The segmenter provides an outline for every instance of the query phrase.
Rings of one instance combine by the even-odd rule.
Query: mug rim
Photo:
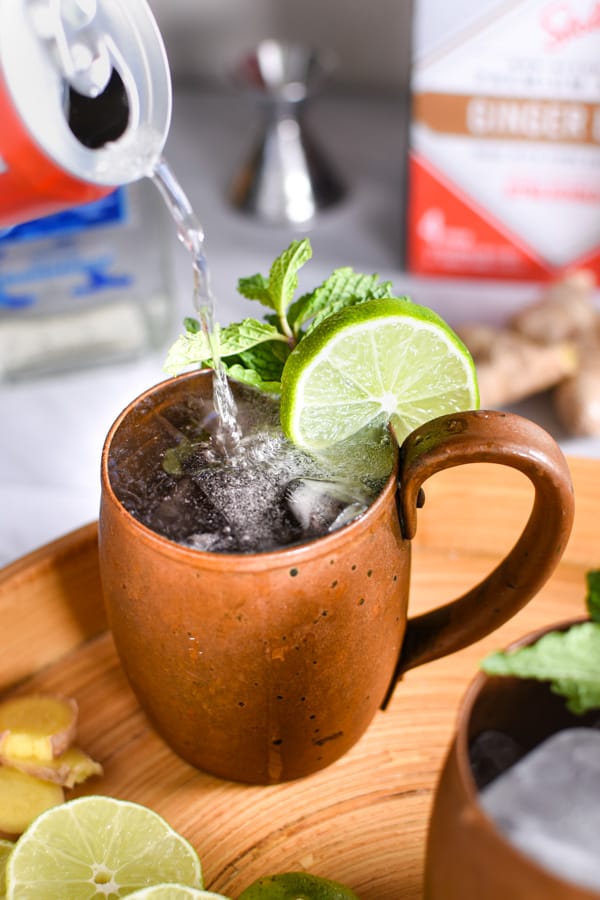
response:
[[[249,553],[200,550],[180,544],[158,533],[135,518],[124,506],[115,493],[111,481],[108,466],[112,444],[116,434],[124,421],[136,407],[160,391],[167,390],[172,383],[210,375],[213,369],[205,368],[185,373],[157,382],[132,399],[121,411],[111,425],[104,441],[101,456],[101,502],[108,501],[136,532],[140,538],[150,545],[154,544],[161,553],[185,561],[201,560],[204,567],[222,568],[226,559],[231,566],[235,560],[235,569],[246,571],[267,568],[290,568],[301,563],[305,557],[323,556],[335,552],[339,545],[351,540],[369,527],[373,518],[377,518],[390,501],[390,495],[396,492],[399,456],[399,448],[396,441],[392,439],[394,462],[392,469],[382,489],[367,509],[353,520],[330,533],[272,550]]]

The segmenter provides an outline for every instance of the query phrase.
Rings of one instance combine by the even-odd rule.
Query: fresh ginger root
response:
[[[551,286],[541,299],[515,314],[510,321],[509,326],[511,330],[539,344],[549,345],[564,341],[577,341],[596,328],[597,314],[593,301],[593,292],[595,285],[594,275],[588,270],[576,270]]]
[[[495,407],[513,403],[545,390],[552,389],[556,414],[568,432],[578,435],[600,435],[600,314],[593,303],[594,275],[586,269],[570,273],[548,289],[541,299],[521,310],[512,317],[505,328],[499,329],[484,325],[466,325],[456,329],[473,356],[477,370],[482,407]]]
[[[473,325],[457,329],[459,335],[470,350],[476,366],[482,408],[494,407],[517,402],[532,394],[545,390],[556,385],[566,377],[574,374],[577,368],[577,354],[573,344],[566,341],[548,345],[540,345],[517,333],[505,329],[499,330],[485,325]]]
[[[72,743],[76,732],[78,713],[77,705],[73,699],[49,695],[28,695],[9,699],[0,704],[0,754],[42,760],[49,760],[63,753]]]
[[[565,428],[572,434],[580,436],[589,436],[600,435],[600,358],[594,357],[586,357],[582,362],[577,372],[557,386],[554,400],[557,414]]]
[[[78,746],[72,746],[59,756],[49,760],[41,760],[33,758],[21,758],[0,753],[0,765],[14,768],[41,780],[54,783],[66,788],[71,788],[83,782],[92,776],[102,774],[102,766],[94,760]]]
[[[34,818],[46,809],[64,801],[64,789],[71,788],[92,776],[102,774],[102,767],[74,744],[77,732],[78,708],[76,701],[71,698],[47,694],[33,694],[14,697],[0,703],[0,833],[14,835],[21,834]]]
[[[36,817],[46,810],[63,802],[64,794],[62,787],[50,782],[46,782],[12,768],[0,766],[0,832],[6,835],[16,836],[21,834]]]

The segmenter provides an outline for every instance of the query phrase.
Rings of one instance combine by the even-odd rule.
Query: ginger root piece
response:
[[[583,360],[581,366],[575,374],[558,385],[554,393],[554,403],[556,412],[562,424],[571,434],[579,436],[600,436],[600,344],[594,356],[589,356]]]
[[[20,835],[36,817],[46,810],[63,802],[64,794],[62,787],[53,783],[42,781],[32,776],[11,768],[2,766],[0,770],[0,832],[6,835]]]
[[[0,754],[7,757],[43,760],[50,760],[64,753],[72,743],[76,734],[78,715],[77,703],[73,699],[50,695],[35,694],[16,697],[0,703]]]
[[[0,765],[11,767],[39,779],[57,784],[65,788],[69,789],[95,775],[103,775],[103,769],[101,764],[92,759],[87,753],[77,746],[71,746],[61,755],[51,760],[41,760],[33,758],[25,759],[5,755],[0,753]]]
[[[575,373],[578,363],[578,355],[573,343],[565,341],[549,345],[538,344],[521,335],[506,329],[498,329],[484,325],[467,325],[455,329],[472,354],[476,368],[480,393],[480,404],[482,408],[493,408],[516,402],[553,386]]]
[[[600,436],[600,313],[594,304],[595,275],[590,270],[577,270],[547,288],[540,300],[522,309],[513,316],[506,327],[499,329],[483,324],[465,325],[456,329],[473,356],[477,372],[482,408],[508,405],[554,387],[553,397],[557,415],[570,433],[585,436]]]
[[[591,271],[582,269],[566,275],[564,279],[553,284],[538,301],[526,307],[514,315],[509,322],[509,329],[537,343],[550,344],[582,337],[591,329],[595,328],[597,314],[593,302],[593,293],[596,279]]]

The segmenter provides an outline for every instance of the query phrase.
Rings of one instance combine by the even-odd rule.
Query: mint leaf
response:
[[[287,339],[272,325],[249,318],[239,323],[235,323],[219,330],[219,345],[221,357],[225,359],[243,352],[264,342],[271,341],[283,342],[287,350]],[[169,374],[175,375],[187,366],[209,364],[212,354],[206,335],[201,331],[189,331],[180,336],[169,350],[163,369]]]
[[[284,317],[288,307],[291,303],[298,286],[298,270],[312,257],[312,250],[308,238],[297,241],[293,241],[287,250],[276,259],[271,268],[269,278],[269,291],[274,302],[273,307],[280,317]]]
[[[195,318],[191,317],[184,317],[184,325],[186,332],[192,333],[196,333],[200,331],[202,326],[199,320]]]
[[[591,619],[596,622],[600,622],[600,570],[593,570],[586,573],[586,579],[587,589],[586,604]]]
[[[225,360],[224,364],[229,376],[245,383],[250,384],[264,391],[272,393],[279,393],[281,389],[281,376],[285,361],[290,352],[289,346],[285,343],[270,341],[255,346]]]
[[[312,249],[308,237],[300,240],[294,240],[290,245],[272,264],[268,279],[259,274],[246,278],[238,279],[238,291],[248,299],[257,300],[266,306],[275,311],[280,331],[289,338],[294,337],[286,317],[287,310],[292,301],[298,286],[298,270],[312,257]]]
[[[197,365],[201,364],[210,357],[210,351],[206,337],[203,332],[192,332],[188,331],[184,334],[179,336],[169,350],[163,368],[167,374],[174,376],[178,374],[190,365]]]
[[[352,295],[348,289],[350,285],[346,287],[346,295],[332,296],[328,304],[318,311],[306,332],[308,333],[318,326],[323,320],[335,312],[349,306],[356,305],[370,299],[377,299],[394,296],[391,282],[384,282],[377,284],[378,276],[364,276],[356,275]],[[355,279],[350,279],[351,284]]]
[[[257,300],[269,308],[273,308],[273,304],[269,290],[269,280],[260,274],[256,274],[252,276],[240,278],[238,281],[238,292],[243,296],[251,300]]]
[[[280,392],[281,387],[280,382],[284,364],[290,352],[288,345],[279,342],[271,341],[253,347],[225,360],[224,364],[230,376],[248,383],[268,392]]]
[[[233,380],[247,384],[257,388],[266,393],[279,393],[281,389],[280,381],[278,380],[273,382],[264,380],[258,372],[239,363],[235,363],[231,365],[225,365],[227,373]]]
[[[568,709],[578,714],[600,707],[600,624],[596,622],[586,622],[572,626],[564,632],[558,631],[547,633],[534,644],[511,651],[502,651],[491,654],[481,664],[484,671],[491,675],[509,675],[551,682],[551,691],[566,698]]]
[[[391,282],[379,282],[379,276],[355,273],[351,267],[343,267],[336,270],[318,287],[312,292],[304,295],[289,308],[288,320],[296,336],[298,336],[303,325],[313,318],[313,321],[306,333],[310,331],[328,316],[346,307],[371,299],[394,296]]]
[[[286,345],[278,344],[272,342],[255,346],[239,354],[239,359],[246,367],[254,369],[261,377],[264,381],[280,381],[283,368],[290,351]]]
[[[247,318],[240,322],[231,324],[220,330],[220,351],[223,358],[238,354],[264,342],[273,341],[281,342],[288,348],[287,338],[273,325],[250,318]]]

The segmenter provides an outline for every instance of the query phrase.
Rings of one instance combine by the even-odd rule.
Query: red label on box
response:
[[[436,33],[435,0],[419,0],[412,82],[407,239],[408,266],[412,272],[431,275],[528,280],[550,280],[571,269],[585,267],[600,273],[600,17],[590,19],[591,0],[519,0],[510,4],[461,0],[453,18],[453,33]],[[557,23],[569,13],[569,22],[593,22],[594,27],[572,29],[567,39],[556,40]]]

